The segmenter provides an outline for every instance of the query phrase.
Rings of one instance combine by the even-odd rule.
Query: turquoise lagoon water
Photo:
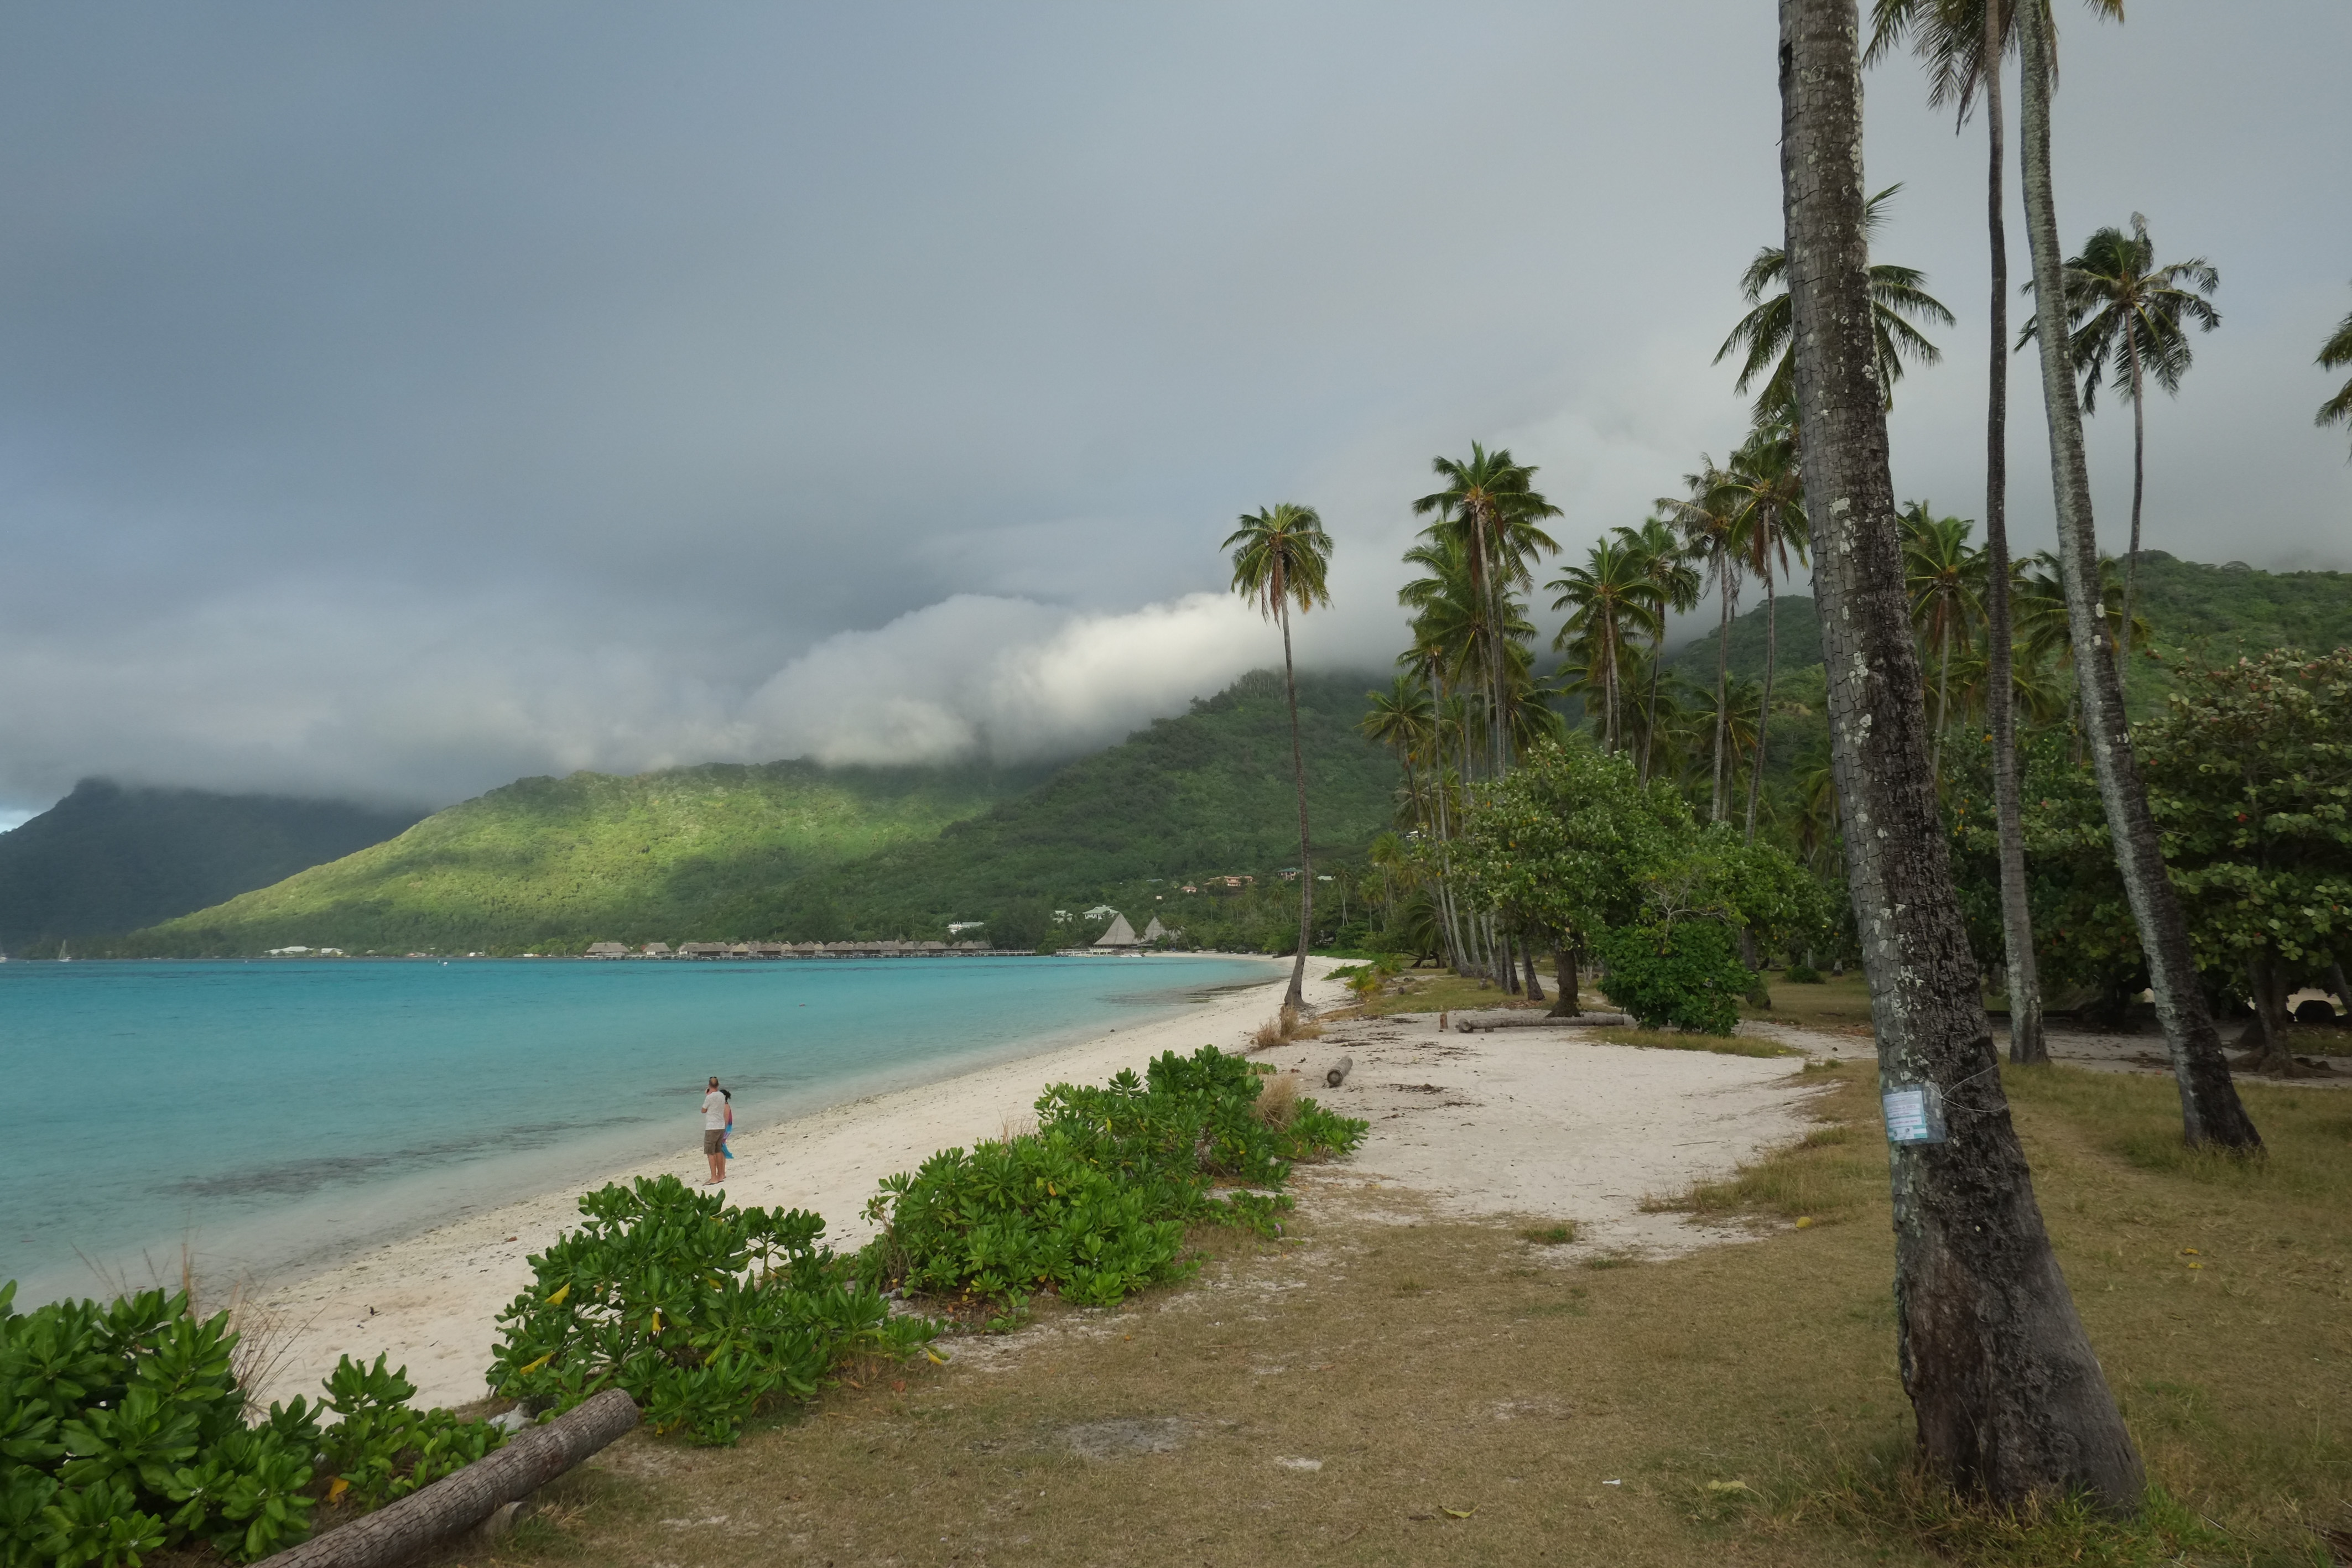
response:
[[[1180,1010],[1214,988],[1264,981],[1276,970],[1248,958],[1143,957],[592,963],[576,961],[9,963],[0,966],[0,1279],[20,1281],[20,1303],[177,1274],[184,1244],[211,1275],[260,1274],[312,1262],[698,1143],[703,1080],[715,1071],[735,1091],[738,1123],[749,1131],[882,1089],[940,1077]]]

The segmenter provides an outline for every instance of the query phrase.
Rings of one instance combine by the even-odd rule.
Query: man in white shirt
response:
[[[713,1075],[709,1080],[708,1090],[702,1103],[704,1134],[704,1151],[709,1161],[709,1176],[704,1186],[723,1184],[725,1157],[724,1144],[732,1116],[728,1099],[720,1088],[719,1077]]]

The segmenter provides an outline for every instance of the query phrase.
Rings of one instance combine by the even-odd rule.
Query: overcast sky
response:
[[[1401,627],[1392,595],[1430,457],[1486,439],[1539,465],[1573,553],[1739,440],[1747,409],[1710,355],[1738,311],[1738,274],[1780,228],[1772,4],[940,5],[82,4],[0,9],[0,818],[43,808],[81,775],[445,803],[522,774],[805,754],[839,760],[1052,753],[1098,742],[1279,654],[1275,634],[1226,601],[1218,545],[1238,512],[1283,498],[1318,505],[1338,538],[1334,607],[1298,628],[1306,662],[1385,666]],[[2057,187],[2065,241],[2144,211],[2166,259],[2202,254],[2221,270],[2221,315],[2179,399],[2152,401],[2147,542],[2181,555],[2282,568],[2352,567],[2352,474],[2343,434],[2310,425],[2331,384],[2312,356],[2352,301],[2352,210],[2338,170],[2352,10],[2338,0],[2134,0],[2123,28],[2063,5]],[[1957,137],[1906,58],[1870,78],[1870,180],[1906,183],[1879,254],[1918,267],[1958,316],[1944,364],[1904,381],[1894,422],[1897,493],[1979,513],[1985,308],[1981,126]],[[2050,507],[2037,382],[2015,379],[2012,508],[2023,546],[2046,540]],[[2129,408],[2103,400],[2091,431],[2103,539],[2119,539],[2128,492]]]

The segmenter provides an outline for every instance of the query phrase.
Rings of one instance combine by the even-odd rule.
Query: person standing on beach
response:
[[[721,1185],[724,1178],[725,1142],[730,1118],[729,1101],[717,1075],[709,1078],[708,1090],[702,1103],[704,1131],[703,1146],[709,1163],[709,1174],[705,1185]]]

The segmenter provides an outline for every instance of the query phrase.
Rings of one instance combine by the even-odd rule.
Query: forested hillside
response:
[[[268,795],[230,795],[195,789],[129,787],[90,778],[49,810],[0,837],[0,950],[12,955],[56,952],[58,943],[115,936],[210,905],[392,837],[418,821],[422,812]]]
[[[111,949],[131,955],[237,954],[295,945],[363,952],[577,950],[590,941],[939,936],[950,919],[985,919],[1017,901],[1089,902],[1144,878],[1236,872],[1265,879],[1296,861],[1297,822],[1286,716],[1279,677],[1260,672],[1104,751],[1056,768],[828,769],[803,762],[693,768],[625,778],[592,774],[521,780],[428,818],[394,840],[135,935]],[[1397,766],[1356,732],[1370,675],[1302,675],[1298,694],[1317,841],[1358,852],[1393,814]]]
[[[951,919],[987,919],[1020,901],[1091,902],[1157,877],[1171,882],[1218,873],[1250,873],[1262,880],[1297,862],[1297,827],[1287,717],[1279,674],[1259,671],[1177,717],[1160,719],[1118,745],[1070,764],[1036,789],[949,828],[934,841],[897,849],[796,887],[777,886],[772,902],[748,901],[724,913],[728,929],[791,936],[934,931]],[[1314,845],[1356,856],[1393,819],[1402,775],[1393,759],[1358,733],[1372,674],[1300,674],[1298,698]]]
[[[1038,779],[1043,769],[827,769],[802,761],[755,766],[711,765],[623,777],[588,773],[522,779],[428,818],[393,841],[135,935],[117,950],[165,955],[248,953],[291,945],[387,952],[573,948],[593,939],[672,940],[698,934],[711,909],[894,844],[925,838]]]

